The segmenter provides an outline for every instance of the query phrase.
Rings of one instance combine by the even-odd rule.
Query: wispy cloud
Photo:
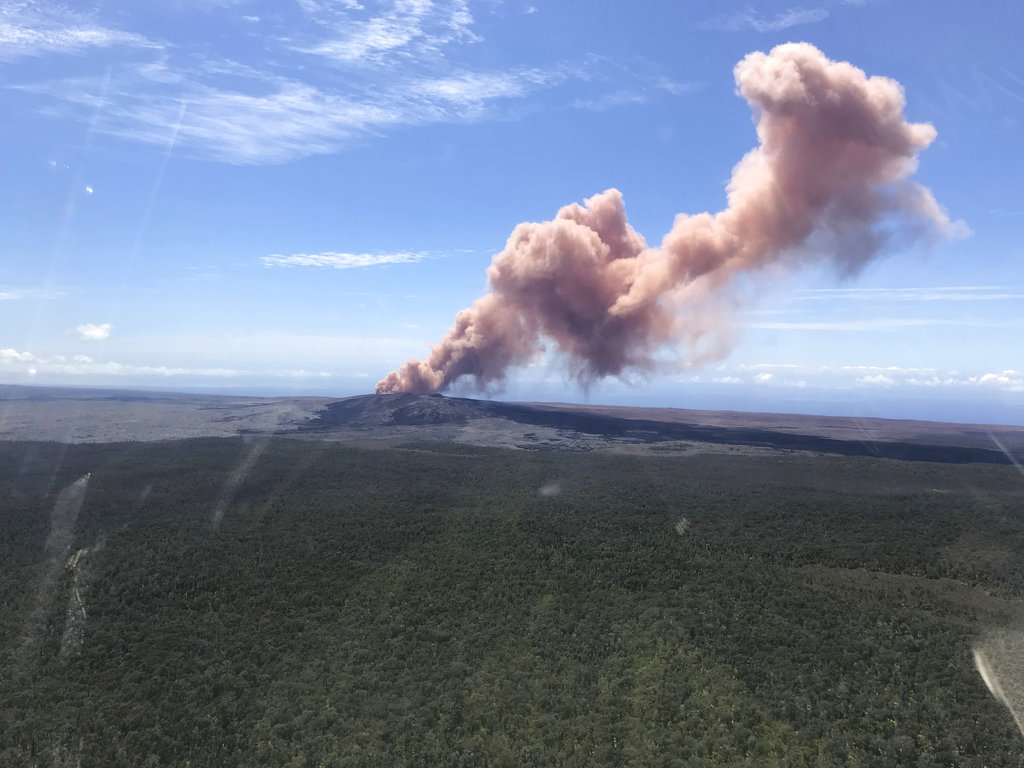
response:
[[[454,42],[473,42],[479,39],[472,30],[473,19],[466,0],[396,0],[378,14],[364,14],[365,8],[357,3],[342,3],[340,7],[322,3],[304,3],[303,7],[315,23],[327,33],[327,38],[300,50],[343,64],[377,65],[392,59],[435,55],[446,46]]]
[[[11,301],[25,299],[54,299],[65,295],[63,290],[48,288],[20,288],[4,287],[0,289],[0,301]]]
[[[260,257],[260,261],[267,267],[309,267],[347,269],[374,266],[384,264],[392,264],[418,262],[429,257],[426,253],[409,252],[387,253],[364,253],[360,254],[325,252],[317,254],[297,254],[286,256],[276,254]]]
[[[742,364],[738,366],[738,370],[749,371],[756,371],[790,369],[800,369],[804,367],[796,364],[780,363],[760,363],[758,364]]]
[[[97,361],[86,355],[40,357],[28,352],[9,349],[0,349],[0,373],[19,373],[31,376],[50,374],[67,376],[134,377],[200,377],[223,378],[251,376],[268,376],[284,378],[327,378],[331,376],[330,372],[301,369],[253,370],[226,367],[203,367],[163,365],[143,365],[110,361]]]
[[[896,366],[854,365],[844,365],[836,367],[820,367],[819,370],[825,371],[832,370],[843,372],[868,372],[883,373],[892,375],[925,374],[935,374],[937,369],[931,368]]]
[[[883,317],[852,320],[822,321],[767,321],[750,323],[748,327],[757,329],[778,330],[831,331],[860,332],[883,332],[918,327],[1006,327],[1016,325],[1021,321],[1014,320],[998,321],[969,318],[888,318]]]
[[[891,386],[896,382],[892,378],[883,374],[870,374],[858,378],[857,382],[864,385],[885,386]]]
[[[627,90],[622,90],[602,95],[595,98],[586,98],[576,99],[573,103],[573,107],[599,112],[628,105],[641,104],[647,101],[647,96],[639,92]]]
[[[655,96],[667,94],[679,96],[699,90],[704,87],[704,83],[694,82],[678,82],[658,77],[655,81],[649,83],[641,81],[634,84],[629,88],[617,90],[591,97],[575,99],[572,103],[572,107],[598,112],[605,111],[625,106],[645,104],[650,102]]]
[[[397,127],[479,121],[526,113],[515,105],[570,82],[585,83],[591,93],[575,102],[580,109],[607,109],[649,99],[652,93],[682,94],[697,86],[671,81],[658,71],[636,74],[625,69],[553,63],[544,67],[485,68],[464,63],[459,51],[480,41],[466,0],[386,0],[369,11],[357,2],[299,1],[302,13],[284,37],[277,22],[247,22],[244,43],[231,59],[215,59],[188,38],[156,44],[139,35],[79,17],[55,5],[45,14],[24,3],[0,19],[18,18],[0,31],[0,41],[14,51],[84,53],[88,46],[130,45],[131,55],[110,55],[106,74],[84,77],[70,72],[44,81],[28,80],[8,87],[36,101],[38,111],[49,116],[86,122],[94,132],[165,148],[175,136],[175,153],[235,164],[268,164],[341,151]],[[221,2],[202,2],[203,13],[224,12]]]
[[[87,323],[79,325],[75,329],[81,339],[92,341],[97,341],[106,339],[111,335],[112,327],[110,323],[98,324]]]
[[[117,339],[99,347],[111,356],[103,359],[100,354],[76,354],[73,348],[62,354],[33,350],[0,348],[0,381],[45,380],[49,377],[69,377],[81,382],[99,382],[112,378],[141,380],[168,377],[184,379],[250,377],[269,379],[282,378],[324,377],[349,378],[357,370],[372,370],[376,374],[393,360],[407,358],[428,342],[428,338],[415,338],[407,332],[400,337],[374,336],[341,336],[264,332],[245,334],[215,333],[206,334],[158,335],[134,338],[117,346]]]
[[[97,95],[104,89],[98,81],[76,78],[23,87],[19,89],[46,95],[66,105],[70,117],[80,110],[94,110],[92,119],[95,128],[107,134],[164,147],[175,137],[177,147],[212,159],[238,164],[283,162],[294,158],[331,152],[350,139],[376,128],[410,121],[411,116],[385,105],[368,103],[329,93],[297,81],[277,78],[263,82],[250,82],[251,91],[226,90],[193,82],[172,85],[175,92],[188,94],[178,99],[159,83],[140,83],[145,74],[137,70],[118,72],[107,84],[101,101]]]
[[[0,8],[0,60],[8,60],[24,56],[39,56],[52,53],[65,54],[75,54],[89,48],[102,48],[118,45],[153,48],[160,47],[140,35],[105,26],[85,16],[48,4],[24,2],[6,2]]]
[[[821,22],[830,15],[826,9],[820,8],[805,9],[801,8],[790,9],[770,18],[763,17],[752,8],[748,7],[744,10],[732,15],[720,17],[706,22],[701,26],[706,29],[731,32],[750,30],[762,33],[780,31],[796,26]]]
[[[551,80],[550,76],[537,70],[525,70],[516,72],[498,72],[462,73],[450,76],[422,80],[414,83],[410,90],[440,101],[461,105],[478,104],[492,99],[518,97],[525,95],[532,87],[545,84]]]
[[[865,301],[1000,301],[1024,299],[1024,291],[1004,286],[948,286],[944,287],[876,288],[844,288],[810,289],[801,291],[797,297],[801,300],[825,300],[829,301],[842,300]]]
[[[39,358],[28,353],[20,353],[10,349],[2,349],[0,353],[0,372],[18,372],[32,376],[46,375],[108,377],[160,377],[227,378],[253,376],[267,376],[285,378],[330,378],[329,372],[300,369],[264,370],[251,370],[221,367],[190,367],[159,365],[139,365],[110,361],[100,362],[84,355],[76,355],[69,359],[62,356],[54,356],[50,358]],[[18,367],[18,363],[27,364]]]
[[[575,108],[598,112],[628,106],[645,104],[665,95],[683,96],[705,88],[707,83],[696,81],[677,81],[651,70],[649,63],[642,60],[625,62],[598,55],[590,54],[583,65],[564,68],[563,75],[599,86],[596,91],[579,96],[570,103]],[[622,83],[617,87],[611,88],[603,87],[607,83]]]
[[[963,392],[974,390],[1010,393],[1024,393],[1024,373],[1011,369],[992,372],[964,372],[959,370],[911,366],[888,366],[857,364],[841,365],[816,365],[781,363],[758,363],[733,366],[719,365],[716,374],[709,378],[699,374],[689,376],[687,380],[695,382],[708,381],[715,383],[770,384],[781,387],[832,389],[842,390],[859,387],[882,387],[895,390],[932,389],[954,389]]]
[[[232,90],[198,81],[194,72],[188,80],[166,76],[167,66],[155,63],[147,69],[132,67],[117,71],[108,80],[73,78],[15,87],[20,91],[45,96],[64,106],[64,113],[70,117],[89,115],[94,127],[106,134],[165,147],[173,134],[182,151],[233,164],[279,163],[306,156],[331,153],[389,127],[486,119],[499,101],[524,97],[537,90],[561,83],[563,76],[532,70],[505,72],[460,72],[439,77],[397,78],[381,88],[352,89],[343,94],[293,79],[248,71],[239,65],[231,68],[238,85]]]

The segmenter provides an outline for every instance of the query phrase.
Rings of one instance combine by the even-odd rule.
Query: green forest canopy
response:
[[[0,766],[623,766],[949,766],[1024,766],[1024,739],[974,669],[971,648],[986,632],[1023,623],[1024,487],[1015,467],[934,464],[782,453],[661,456],[521,452],[441,444],[363,451],[324,442],[258,438],[105,445],[0,443]]]

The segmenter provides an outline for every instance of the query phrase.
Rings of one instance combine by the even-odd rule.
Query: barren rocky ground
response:
[[[452,441],[475,445],[538,450],[612,450],[630,452],[735,452],[794,451],[947,462],[1015,463],[1024,455],[1024,428],[879,419],[537,403],[509,403],[439,396],[368,395],[345,398],[262,398],[0,386],[0,439],[83,442],[148,441],[210,436],[273,435],[345,442],[368,446],[391,446],[426,441]]]

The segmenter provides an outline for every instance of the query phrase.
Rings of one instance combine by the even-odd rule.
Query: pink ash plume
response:
[[[746,56],[734,69],[738,90],[755,112],[759,142],[732,170],[726,209],[717,213],[679,214],[660,247],[652,248],[628,224],[620,191],[612,189],[561,209],[551,222],[518,224],[488,270],[489,292],[456,316],[454,326],[425,360],[411,360],[376,384],[376,393],[433,393],[466,376],[479,389],[502,379],[510,367],[527,363],[550,342],[565,356],[572,376],[584,385],[602,377],[658,367],[656,353],[672,344],[693,346],[725,323],[714,303],[740,275],[800,261],[829,260],[848,276],[884,250],[933,234],[956,236],[966,229],[950,220],[927,189],[909,179],[917,167],[917,156],[937,135],[931,125],[906,122],[902,87],[890,78],[870,77],[849,63],[831,61],[809,43],[792,43]]]

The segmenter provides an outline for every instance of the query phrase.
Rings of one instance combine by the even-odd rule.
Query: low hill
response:
[[[545,403],[515,403],[426,395],[399,394],[357,396],[331,403],[301,430],[312,434],[335,434],[348,429],[370,431],[398,427],[467,427],[472,422],[482,422],[491,433],[521,434],[524,439],[516,447],[540,449],[589,449],[606,445],[660,446],[671,450],[674,444],[758,448],[921,461],[1010,464],[1016,460],[1014,453],[1024,445],[1024,430],[907,421],[683,410],[679,409],[573,405]],[[555,434],[556,438],[539,439],[536,429]],[[521,427],[535,428],[524,432]]]

